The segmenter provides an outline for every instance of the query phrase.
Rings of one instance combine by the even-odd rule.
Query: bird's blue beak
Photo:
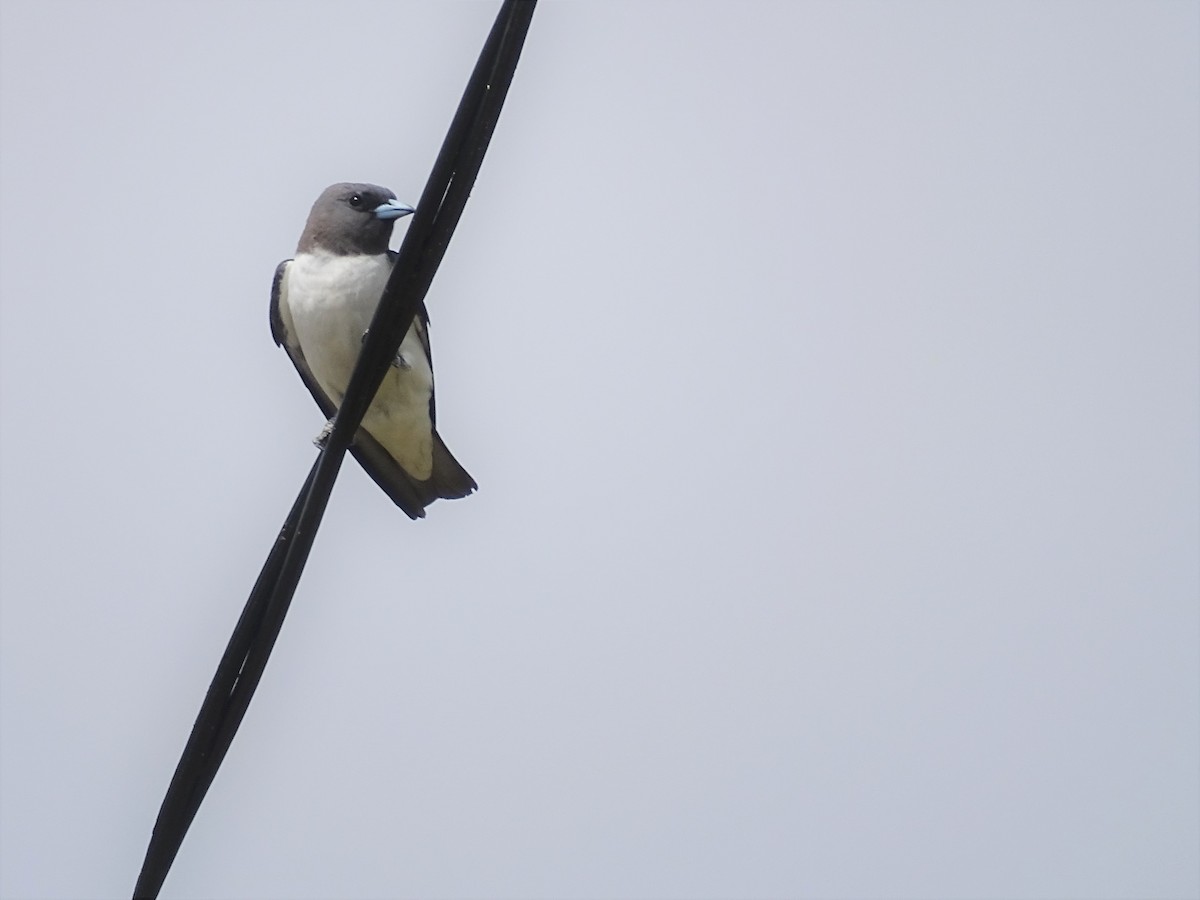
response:
[[[415,212],[414,208],[394,199],[390,199],[373,210],[374,215],[379,219],[388,220],[398,219],[411,214]]]

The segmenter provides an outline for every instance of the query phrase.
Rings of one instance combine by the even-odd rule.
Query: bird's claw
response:
[[[323,450],[333,429],[333,421],[331,418],[324,426],[319,434],[313,440],[314,445]]]
[[[411,368],[411,364],[405,359],[402,353],[398,352],[392,363],[392,366],[403,370]],[[365,344],[365,343],[370,330],[364,331],[360,339],[360,344]]]

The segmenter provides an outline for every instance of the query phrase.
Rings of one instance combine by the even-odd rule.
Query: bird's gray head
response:
[[[310,252],[321,250],[339,255],[378,254],[386,252],[395,220],[415,212],[411,207],[396,200],[394,193],[386,188],[366,183],[339,183],[326,188],[313,204],[296,252]]]

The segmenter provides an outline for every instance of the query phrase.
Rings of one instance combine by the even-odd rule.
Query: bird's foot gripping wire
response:
[[[313,440],[314,445],[323,449],[329,437],[333,430],[333,420],[329,419],[326,423],[318,435]]]
[[[411,368],[411,364],[406,360],[402,353],[398,351],[395,358],[392,362],[392,366],[403,370]],[[359,343],[365,343],[369,330],[363,332]]]

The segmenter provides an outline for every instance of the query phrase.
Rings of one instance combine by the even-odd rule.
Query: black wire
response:
[[[347,449],[436,272],[468,198],[508,91],[537,0],[505,0],[484,46],[432,170],[372,323],[329,437],[314,464],[257,579],[211,683],[161,807],[134,892],[135,900],[156,899],[191,823],[233,739],[264,670],[306,562]]]

